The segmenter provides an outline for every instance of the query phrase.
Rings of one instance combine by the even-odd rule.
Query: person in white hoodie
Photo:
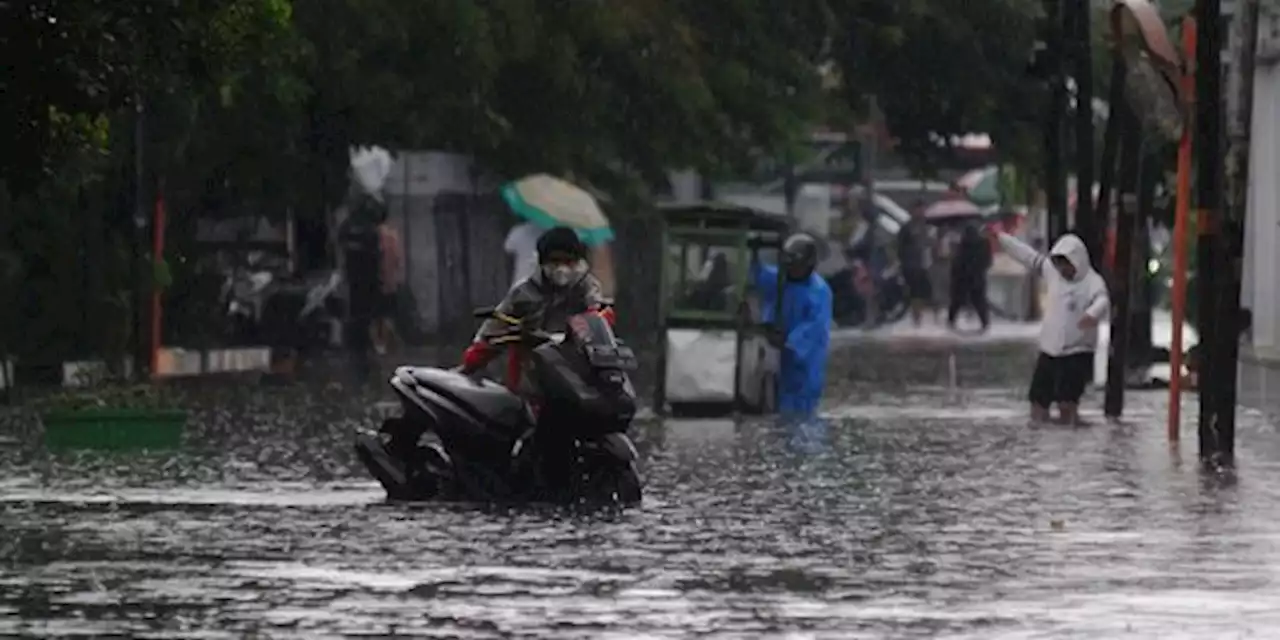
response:
[[[1040,271],[1047,285],[1047,297],[1039,340],[1040,353],[1030,386],[1029,397],[1033,422],[1049,421],[1051,404],[1057,404],[1062,421],[1069,424],[1079,424],[1078,403],[1087,385],[1092,379],[1094,356],[1098,340],[1098,325],[1110,312],[1110,303],[1105,280],[1093,269],[1087,249],[1082,240],[1074,234],[1063,235],[1054,245],[1047,256],[1014,237],[997,231],[998,241],[1007,254],[1030,269]]]

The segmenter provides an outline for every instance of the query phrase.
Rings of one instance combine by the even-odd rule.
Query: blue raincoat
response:
[[[815,414],[823,392],[832,318],[832,293],[825,280],[814,272],[807,280],[798,282],[787,281],[783,289],[781,328],[785,336],[785,345],[782,352],[778,399],[780,413],[784,415],[810,416]],[[761,297],[763,321],[775,323],[779,279],[777,266],[755,264],[753,268],[752,280]]]

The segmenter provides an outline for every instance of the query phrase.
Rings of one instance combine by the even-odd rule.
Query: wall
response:
[[[1242,296],[1242,305],[1253,310],[1252,338],[1242,351],[1240,401],[1242,405],[1265,410],[1280,417],[1280,290],[1275,275],[1280,272],[1280,66],[1274,61],[1280,50],[1280,10],[1265,10],[1260,22],[1259,66],[1255,78],[1250,157],[1248,203],[1246,225]]]
[[[437,152],[399,152],[385,187],[390,221],[400,232],[405,245],[407,281],[414,294],[427,331],[446,343],[470,338],[477,324],[470,311],[475,307],[493,304],[508,290],[511,264],[502,247],[508,229],[519,220],[511,214],[496,192],[497,183],[460,155]],[[606,207],[617,236],[612,248],[621,335],[641,345],[652,340],[657,324],[659,282],[656,257],[661,255],[661,227],[657,215],[615,210]],[[681,172],[672,174],[672,199],[690,202],[699,199],[700,183],[695,173]]]
[[[460,339],[470,335],[476,323],[470,312],[474,307],[494,304],[506,290],[509,270],[502,244],[506,233],[515,218],[508,213],[494,191],[496,184],[488,178],[465,156],[440,152],[399,152],[385,188],[390,221],[400,232],[405,248],[406,280],[416,299],[418,310],[428,332],[446,340]]]

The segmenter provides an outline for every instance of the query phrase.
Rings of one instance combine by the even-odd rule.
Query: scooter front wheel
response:
[[[626,464],[611,465],[593,470],[587,475],[585,490],[582,496],[594,502],[604,504],[633,505],[638,504],[642,501],[643,493],[639,473],[634,461]]]

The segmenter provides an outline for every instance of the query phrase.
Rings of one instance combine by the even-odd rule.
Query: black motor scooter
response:
[[[407,366],[397,368],[390,381],[404,409],[403,415],[385,420],[379,431],[358,433],[354,449],[391,500],[425,500],[639,503],[642,493],[635,446],[625,434],[636,411],[636,396],[628,373],[636,368],[635,354],[617,339],[607,321],[594,311],[569,317],[563,337],[521,327],[520,321],[491,309],[477,310],[476,317],[495,318],[510,324],[512,333],[493,342],[528,349],[534,384],[544,398],[536,416],[524,399],[501,384],[445,369]]]

